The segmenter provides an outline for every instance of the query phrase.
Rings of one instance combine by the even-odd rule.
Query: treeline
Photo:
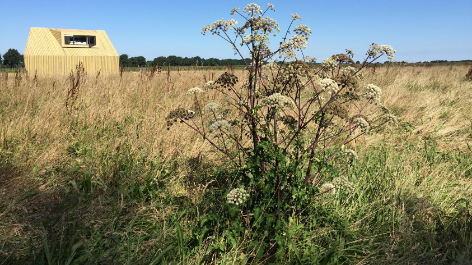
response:
[[[245,65],[244,60],[240,59],[222,59],[212,58],[206,59],[198,56],[189,58],[185,57],[176,56],[172,55],[167,57],[162,56],[155,58],[151,61],[146,61],[145,57],[142,56],[132,57],[129,58],[127,54],[122,54],[119,61],[121,65],[128,67],[149,66],[191,66],[195,65],[212,66],[227,66],[228,64],[233,65]],[[252,59],[246,58],[246,63],[250,64],[251,60]]]
[[[3,54],[3,58],[1,53],[0,55],[0,65],[1,67],[10,68],[20,68],[24,67],[24,59],[23,55],[19,53],[16,49],[12,49],[10,48],[7,52]]]

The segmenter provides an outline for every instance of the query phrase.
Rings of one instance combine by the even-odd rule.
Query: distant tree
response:
[[[146,66],[146,61],[145,57],[141,56],[136,56],[138,57],[133,57],[129,58],[129,66],[133,67],[142,66]]]
[[[12,67],[21,67],[24,65],[23,60],[23,56],[15,49],[9,49],[3,56],[3,63],[5,66]]]
[[[356,61],[356,64],[360,64],[360,61]]]
[[[128,65],[129,63],[128,55],[126,54],[122,54],[121,56],[120,54],[119,61],[120,66],[122,65],[126,66],[130,66]]]
[[[0,66],[1,66],[3,61],[2,58],[1,53],[0,55]]]

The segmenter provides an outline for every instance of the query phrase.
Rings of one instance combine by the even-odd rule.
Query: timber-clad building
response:
[[[28,72],[32,73],[36,73],[40,76],[45,76],[68,75],[75,70],[77,65],[82,62],[86,72],[92,74],[96,74],[99,70],[101,75],[119,74],[119,56],[104,30],[83,30],[40,28],[33,27],[30,31],[24,55],[25,67]]]

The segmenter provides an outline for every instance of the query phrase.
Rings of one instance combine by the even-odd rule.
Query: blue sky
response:
[[[31,27],[41,27],[71,29],[86,29],[105,30],[118,53],[133,56],[143,56],[148,60],[161,56],[175,55],[185,57],[199,56],[205,58],[236,58],[230,46],[218,37],[210,34],[203,36],[200,31],[204,26],[222,18],[226,19],[235,18],[242,24],[243,18],[230,15],[230,10],[235,7],[244,8],[250,1],[180,1],[144,0],[130,1],[118,0],[112,1],[16,0],[1,5],[0,42],[0,54],[4,53],[10,48],[14,48],[23,54]],[[372,43],[392,45],[397,52],[394,60],[411,62],[437,60],[459,60],[472,59],[472,0],[448,0],[369,1],[359,0],[339,1],[335,0],[329,1],[308,0],[298,1],[270,1],[275,6],[276,12],[271,11],[266,14],[278,21],[283,32],[290,23],[292,13],[298,13],[303,20],[297,24],[305,24],[313,30],[305,54],[316,58],[320,61],[334,54],[344,52],[346,48],[354,51],[356,60],[362,60],[368,47]],[[265,9],[268,5],[265,1],[256,3]],[[271,42],[277,44],[280,39],[276,39]]]

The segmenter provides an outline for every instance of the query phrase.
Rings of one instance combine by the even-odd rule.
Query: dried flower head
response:
[[[321,79],[318,83],[323,91],[327,90],[325,89],[332,90],[335,94],[339,89],[337,82],[329,78],[323,78],[325,79]]]
[[[360,117],[359,118],[355,118],[353,121],[355,125],[359,127],[363,133],[368,133],[370,130],[370,125],[364,118]]]
[[[299,25],[295,27],[294,32],[297,34],[304,36],[308,39],[308,38],[311,34],[311,29],[309,28],[305,25]]]
[[[214,113],[220,109],[219,105],[217,103],[213,102],[212,102],[210,103],[209,103],[203,107],[202,111],[204,114],[209,113]]]
[[[200,88],[196,87],[194,88],[192,88],[188,90],[186,94],[189,95],[194,94],[201,93],[205,92]]]
[[[276,106],[281,107],[287,107],[294,108],[295,106],[295,102],[294,104],[293,100],[288,97],[284,96],[279,93],[275,93],[270,96],[263,99],[262,98],[261,105],[263,106],[267,106],[272,107]]]
[[[238,188],[231,190],[229,194],[226,196],[229,204],[239,205],[244,203],[249,197],[249,193],[243,188]]]
[[[378,86],[371,84],[367,84],[365,88],[367,90],[365,94],[364,95],[367,99],[371,99],[373,100],[380,101],[381,90]]]
[[[275,11],[274,5],[270,3],[267,4],[270,9]]]
[[[348,49],[346,49],[346,54],[352,58],[354,55],[353,51]]]

